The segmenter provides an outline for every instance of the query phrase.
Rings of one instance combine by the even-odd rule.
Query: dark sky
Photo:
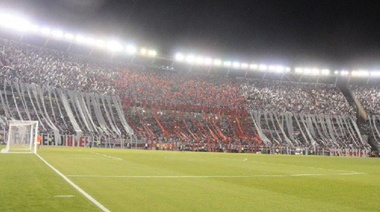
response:
[[[380,4],[375,1],[365,0],[352,1],[348,0],[243,0],[239,1],[217,0],[126,0],[120,1],[100,0],[0,0],[0,8],[11,8],[23,12],[34,19],[47,24],[90,33],[97,35],[112,35],[125,40],[130,40],[140,45],[144,44],[157,48],[162,53],[173,55],[175,51],[192,52],[209,55],[250,61],[255,60],[281,61],[298,63],[307,62],[314,64],[329,64],[343,66],[350,64],[367,65],[371,66],[380,65],[380,36]]]

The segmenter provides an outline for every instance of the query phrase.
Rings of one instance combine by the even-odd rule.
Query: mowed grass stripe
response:
[[[1,202],[0,207],[0,211],[99,211],[99,209],[80,194],[63,180],[40,160],[35,154],[0,154],[0,198]],[[73,198],[55,198],[61,195],[73,195]]]
[[[301,156],[201,153],[148,151],[96,149],[83,149],[47,148],[40,151],[44,158],[66,175],[123,176],[235,176],[262,175],[301,175],[296,177],[258,178],[134,178],[79,178],[71,177],[69,178],[112,211],[123,211],[127,209],[133,211],[239,211],[282,211],[286,210],[301,211],[364,211],[376,211],[380,206],[379,201],[380,177],[379,160],[366,158],[348,158]],[[94,153],[120,158],[121,160],[112,160]],[[104,158],[95,160],[81,160],[93,157]],[[354,173],[366,173],[360,175]]]

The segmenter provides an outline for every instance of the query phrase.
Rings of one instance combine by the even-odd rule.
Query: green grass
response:
[[[39,154],[52,165],[111,211],[378,211],[380,207],[380,160],[368,158],[348,158],[305,156],[259,155],[245,154],[205,153],[93,149],[57,148],[44,148],[39,149]],[[99,210],[34,155],[22,155],[0,154],[0,211],[94,211]],[[74,198],[56,198],[55,195],[74,195]],[[180,178],[174,176],[188,176]]]

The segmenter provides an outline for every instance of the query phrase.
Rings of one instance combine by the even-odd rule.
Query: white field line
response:
[[[96,200],[82,189],[73,182],[67,177],[58,170],[51,165],[44,159],[39,155],[37,154],[36,153],[37,157],[38,157],[48,166],[60,176],[73,187],[83,195],[90,201],[94,204],[100,209],[105,212],[110,212],[110,210],[108,209]]]
[[[278,175],[241,175],[231,176],[225,175],[227,176],[193,176],[116,176],[96,175],[67,175],[67,177],[74,178],[156,178],[160,179],[171,178],[219,178],[279,178],[294,177],[298,177],[319,176],[330,176],[351,175],[362,175],[366,173],[351,172],[349,173],[345,173],[325,174],[298,174]]]
[[[93,153],[97,155],[98,155],[112,159],[117,160],[123,160],[120,158],[111,156],[103,154],[97,153]]]
[[[104,160],[101,158],[84,158],[77,157],[73,158],[67,158],[67,160]]]
[[[295,165],[291,164],[277,163],[264,162],[253,160],[249,160],[249,161],[251,162],[264,164],[273,165],[288,166],[300,168],[316,169],[319,170],[334,171],[347,172],[351,173],[356,171],[348,170],[330,169],[326,168],[322,168],[309,166]],[[231,160],[238,161],[248,161],[248,158],[227,158],[221,157],[221,159]]]
[[[53,197],[57,198],[72,198],[75,196],[73,195],[57,195]]]

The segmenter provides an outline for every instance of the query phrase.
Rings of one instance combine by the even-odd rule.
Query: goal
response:
[[[3,153],[37,153],[37,145],[38,125],[38,121],[9,121],[9,126],[7,143],[6,148],[1,151]]]

